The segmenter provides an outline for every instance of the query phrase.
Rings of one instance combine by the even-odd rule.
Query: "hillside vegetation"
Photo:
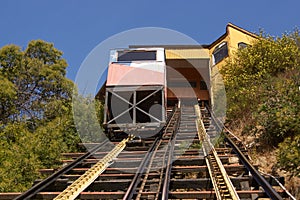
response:
[[[226,89],[227,101],[227,123],[232,130],[240,129],[242,134],[255,138],[254,142],[261,150],[276,149],[277,163],[273,163],[276,167],[286,171],[292,176],[300,177],[300,91],[300,37],[297,30],[290,34],[285,34],[281,37],[276,38],[263,34],[250,46],[238,50],[233,58],[229,59],[227,63],[221,70],[223,76]]]
[[[38,170],[44,168],[56,168],[61,166],[62,152],[78,151],[79,136],[75,127],[72,109],[72,98],[74,86],[73,82],[65,77],[66,73],[67,62],[62,57],[62,52],[58,50],[50,43],[40,40],[29,42],[28,46],[23,51],[21,47],[14,45],[3,46],[0,50],[0,151],[0,192],[18,192],[23,191],[32,186],[34,180],[41,177]],[[93,127],[88,121],[91,117],[88,108],[95,105],[92,98],[81,97],[77,94],[77,109],[80,113],[82,118],[78,119],[78,123],[89,124],[92,128],[85,128],[86,135],[89,135]],[[97,108],[101,109],[101,103],[96,103]]]

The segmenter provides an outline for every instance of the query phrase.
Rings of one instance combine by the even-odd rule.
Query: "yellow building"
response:
[[[224,58],[231,57],[238,48],[243,48],[247,46],[247,45],[251,45],[252,42],[258,38],[258,36],[237,26],[230,23],[226,25],[226,32],[215,41],[209,45],[209,53],[211,57],[211,66],[217,66],[220,68],[224,63]]]
[[[233,24],[229,23],[226,27],[226,32],[215,41],[209,45],[209,52],[211,60],[210,61],[210,77],[211,89],[211,104],[220,107],[215,110],[222,110],[226,109],[226,102],[223,100],[226,99],[226,94],[224,86],[222,77],[219,72],[221,68],[226,62],[227,59],[233,56],[235,52],[240,48],[244,48],[252,43],[258,38],[258,36]]]

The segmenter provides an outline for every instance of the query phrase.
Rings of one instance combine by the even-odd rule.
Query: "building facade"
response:
[[[225,89],[223,84],[222,77],[219,72],[219,71],[226,62],[226,60],[233,56],[235,52],[240,48],[245,48],[258,38],[258,36],[233,24],[229,23],[226,27],[226,32],[215,41],[208,45],[146,45],[132,45],[128,48],[134,50],[140,49],[163,48],[165,53],[166,75],[167,90],[166,93],[168,104],[173,104],[178,101],[178,97],[183,98],[197,98],[200,102],[212,105],[227,104],[223,101],[225,93]],[[99,91],[96,97],[104,101],[105,91],[105,83]]]

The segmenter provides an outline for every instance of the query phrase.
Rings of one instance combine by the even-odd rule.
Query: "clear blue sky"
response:
[[[261,27],[268,33],[275,36],[280,35],[287,31],[291,31],[296,27],[300,27],[300,0],[287,0],[283,1],[269,0],[259,0],[245,1],[233,0],[229,1],[221,0],[210,1],[198,0],[125,0],[80,0],[50,0],[46,1],[36,0],[0,0],[0,45],[1,47],[7,44],[14,44],[25,47],[30,40],[41,39],[54,43],[55,47],[64,52],[64,57],[69,64],[67,77],[74,80],[78,69],[81,64],[90,51],[102,41],[111,36],[118,33],[129,29],[141,27],[160,27],[172,29],[183,33],[191,37],[202,44],[208,44],[212,42],[224,33],[226,24],[230,22],[252,32],[258,32]]]

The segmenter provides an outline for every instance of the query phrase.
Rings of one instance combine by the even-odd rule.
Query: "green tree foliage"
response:
[[[20,121],[27,118],[34,119],[45,118],[44,113],[45,105],[57,101],[67,101],[70,99],[73,85],[73,83],[65,77],[67,64],[65,60],[62,57],[62,52],[54,48],[53,44],[45,42],[41,40],[36,40],[29,43],[27,47],[23,52],[20,47],[13,45],[9,45],[2,48],[0,52],[1,75],[12,83],[15,90],[16,94],[14,99],[10,98],[11,101],[15,107],[16,112],[9,112],[3,113],[10,116],[1,116],[1,120],[5,120],[9,118],[15,121]],[[61,109],[58,105],[56,108]]]
[[[0,135],[1,154],[0,155],[0,192],[8,191],[15,192],[22,191],[31,186],[32,182],[38,177],[38,169],[40,166],[40,162],[35,153],[35,147],[33,143],[35,140],[34,135],[28,131],[26,123],[9,123],[1,130]]]
[[[0,192],[15,191],[23,191],[32,185],[33,181],[39,176],[38,169],[45,168],[56,167],[60,166],[61,152],[73,151],[77,150],[80,139],[77,133],[73,118],[72,105],[73,82],[65,77],[67,64],[62,57],[63,53],[55,48],[53,44],[40,40],[29,42],[28,46],[23,50],[19,47],[15,45],[4,46],[0,50],[0,139]]]
[[[278,165],[283,169],[287,171],[291,172],[292,176],[296,176],[300,177],[300,135],[298,135],[294,137],[287,137],[284,141],[283,143],[279,144],[278,157]]]
[[[0,96],[0,103],[1,101],[0,108],[0,120],[1,118],[0,124],[1,126],[1,122],[3,123],[7,121],[9,116],[16,113],[16,108],[14,102],[17,98],[17,94],[16,90],[15,85],[11,82],[5,77],[1,74],[0,75],[0,87],[1,91]]]
[[[279,166],[295,174],[300,164],[300,160],[294,157],[299,156],[300,146],[299,147],[300,127],[300,93],[299,89],[300,83],[300,65],[299,34],[296,30],[293,34],[286,34],[279,38],[275,38],[268,36],[262,36],[250,46],[246,48],[238,50],[235,55],[221,70],[223,76],[227,94],[228,105],[227,114],[228,122],[233,126],[242,123],[247,126],[239,126],[245,127],[244,132],[255,134],[266,147],[280,146],[278,156],[279,162]]]
[[[261,86],[264,84],[269,84],[270,77],[273,77],[288,70],[292,70],[299,66],[299,49],[296,44],[295,39],[290,35],[285,35],[281,38],[277,38],[275,39],[269,36],[261,37],[251,46],[237,51],[235,57],[228,62],[221,70],[226,88],[228,103],[229,102],[227,116],[231,119],[238,119],[240,116],[251,115],[252,111],[257,109],[258,105],[262,102],[262,96],[263,92]]]
[[[269,79],[269,83],[262,86],[263,90],[262,99],[264,100],[260,104],[257,111],[255,118],[258,124],[263,128],[257,131],[261,134],[261,138],[264,143],[270,145],[276,145],[281,142],[288,137],[293,137],[300,134],[300,89],[299,91],[300,81],[299,79],[300,75],[300,67],[295,68],[287,70],[283,73]]]
[[[76,127],[80,135],[83,142],[100,142],[104,140],[105,138],[102,128],[100,125],[103,123],[103,103],[91,97],[88,97],[76,96],[76,99],[74,96],[73,101],[74,119],[76,123]]]

